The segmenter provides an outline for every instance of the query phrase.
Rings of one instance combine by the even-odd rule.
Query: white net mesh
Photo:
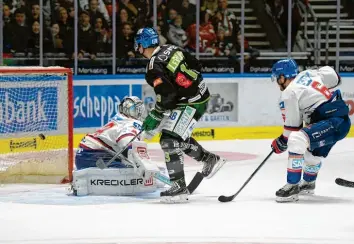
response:
[[[68,143],[72,141],[72,126],[68,122],[72,119],[69,108],[71,105],[68,94],[71,94],[70,71],[59,67],[38,68],[40,67],[0,67],[0,182],[31,182],[58,183],[69,178],[69,167],[72,163],[69,153],[72,149],[72,144]]]

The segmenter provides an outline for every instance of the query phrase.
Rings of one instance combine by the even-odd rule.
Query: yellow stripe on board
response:
[[[68,142],[68,135],[55,135],[53,136],[47,136],[43,137],[37,136],[32,137],[16,138],[12,138],[0,139],[0,154],[7,153],[29,152],[30,151],[41,151],[57,149],[67,148]]]
[[[222,140],[248,139],[272,139],[277,137],[281,134],[283,130],[283,126],[262,126],[258,127],[238,127],[216,128],[198,128],[194,129],[192,136],[199,141]],[[81,139],[86,135],[84,134],[75,134],[74,139],[74,148],[79,144]],[[159,135],[156,135],[155,137],[147,142],[159,142]],[[353,125],[350,131],[348,137],[354,137],[354,127]]]
[[[270,139],[275,138],[281,134],[283,129],[281,126],[262,126],[258,127],[237,127],[215,128],[196,128],[192,134],[195,139],[199,141],[222,140],[247,139]],[[32,137],[9,139],[0,139],[0,154],[6,153],[17,152],[39,151],[65,148],[68,144],[68,139],[67,135],[57,135],[55,136],[46,136],[44,140],[39,137]],[[74,134],[74,148],[76,148],[85,134]],[[156,135],[155,137],[147,142],[159,142],[159,135]],[[350,131],[348,137],[354,137],[353,125]]]

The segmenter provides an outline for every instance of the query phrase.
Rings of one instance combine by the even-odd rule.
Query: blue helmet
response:
[[[135,37],[135,41],[134,45],[135,51],[138,51],[139,45],[142,45],[143,48],[147,48],[152,47],[159,45],[159,37],[157,32],[152,28],[142,28],[138,30],[137,33]]]
[[[282,74],[285,78],[295,78],[298,73],[298,66],[294,59],[282,59],[284,60],[280,60],[275,63],[272,68],[272,81],[277,81]]]

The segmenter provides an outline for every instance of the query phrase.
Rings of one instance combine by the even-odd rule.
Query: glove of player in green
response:
[[[159,112],[155,109],[153,109],[149,112],[148,116],[145,119],[143,123],[142,128],[145,131],[150,131],[156,129],[159,125],[161,121],[163,118],[163,113]]]

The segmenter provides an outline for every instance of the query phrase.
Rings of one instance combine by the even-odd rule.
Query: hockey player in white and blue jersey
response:
[[[332,147],[340,140],[346,137],[349,131],[351,123],[349,117],[349,110],[343,99],[339,90],[331,92],[329,89],[333,89],[340,84],[340,77],[329,65],[316,70],[307,70],[298,74],[298,67],[295,61],[291,59],[285,59],[275,63],[272,68],[272,81],[276,81],[282,93],[281,96],[280,106],[284,122],[284,129],[282,135],[275,139],[272,144],[273,151],[278,154],[288,150],[287,184],[276,192],[276,201],[280,202],[297,201],[299,193],[313,193],[315,188],[315,183],[323,158],[327,157]]]
[[[93,133],[86,135],[81,141],[75,157],[75,163],[76,169],[73,173],[73,190],[76,195],[136,195],[142,193],[147,193],[156,191],[157,187],[162,185],[156,182],[152,175],[161,171],[156,165],[151,162],[148,155],[146,143],[137,138],[133,142],[122,154],[123,156],[112,162],[107,169],[102,170],[96,167],[96,162],[100,158],[106,162],[110,160],[114,154],[123,148],[140,132],[145,108],[143,103],[138,97],[132,96],[124,99],[119,106],[119,113],[115,116],[104,126]]]

